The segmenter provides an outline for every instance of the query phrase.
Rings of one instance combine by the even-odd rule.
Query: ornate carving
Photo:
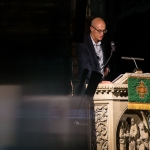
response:
[[[126,110],[126,111],[123,115],[120,121],[119,122],[117,134],[117,150],[119,150],[130,149],[131,147],[134,149],[138,148],[139,150],[141,149],[148,150],[150,145],[149,129],[147,119],[149,112],[147,111],[142,111],[136,110],[138,111],[132,110]]]
[[[97,89],[96,90],[95,95],[100,96],[99,99],[105,99],[107,96],[107,100],[109,97],[109,99],[113,99],[114,97],[116,98],[120,98],[118,99],[122,98],[126,98],[128,95],[128,89],[127,84],[121,84],[123,85],[119,84],[106,84],[108,85],[104,84],[99,84]]]
[[[93,141],[92,144],[92,148],[93,150],[96,149],[107,150],[108,148],[108,124],[107,126],[108,120],[108,106],[106,105],[101,105],[99,106],[95,106],[94,108],[94,112],[92,117],[95,117],[95,126],[91,129],[93,129],[93,133],[92,137]],[[93,124],[94,125],[94,122]]]

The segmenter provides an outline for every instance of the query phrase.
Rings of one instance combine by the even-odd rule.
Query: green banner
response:
[[[128,80],[128,100],[129,102],[144,103],[150,103],[150,78],[138,77],[129,77]]]

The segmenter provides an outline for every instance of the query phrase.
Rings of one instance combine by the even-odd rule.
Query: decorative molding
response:
[[[123,98],[127,99],[128,97],[128,85],[126,84],[99,84],[97,88],[94,96],[94,100],[103,99],[115,99],[113,98],[118,99],[118,98],[121,99],[125,99]]]
[[[106,104],[102,105],[104,104],[98,106],[94,106],[94,110],[93,114],[91,114],[93,119],[94,117],[96,122],[92,123],[92,150],[98,149],[107,150],[108,150],[108,106],[107,104],[105,105]]]

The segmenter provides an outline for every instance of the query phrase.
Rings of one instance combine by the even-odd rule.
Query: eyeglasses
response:
[[[102,30],[98,29],[100,30],[97,29],[93,26],[92,26],[97,32],[102,33],[103,31],[104,35],[107,31],[106,29],[104,30]]]

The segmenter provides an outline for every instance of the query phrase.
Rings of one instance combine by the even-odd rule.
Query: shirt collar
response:
[[[90,35],[93,45],[98,46],[96,45],[101,45],[101,41],[100,41],[96,44],[94,40],[92,39],[91,35]]]

